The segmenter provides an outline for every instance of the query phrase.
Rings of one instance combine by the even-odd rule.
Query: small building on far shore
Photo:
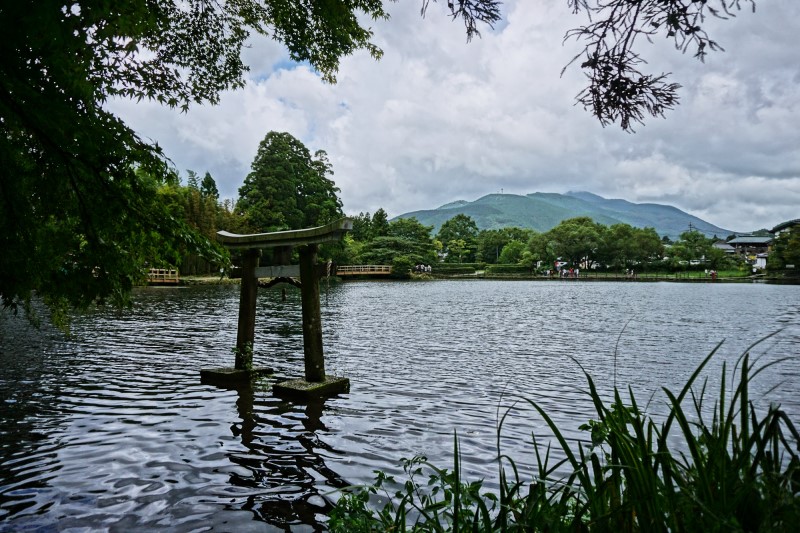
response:
[[[732,246],[738,254],[748,257],[763,253],[767,253],[773,241],[773,236],[742,235],[736,237],[728,242],[728,245]]]
[[[741,235],[730,240],[726,243],[735,249],[735,253],[755,268],[762,269],[766,267],[766,260],[773,240],[773,236]]]
[[[736,249],[725,241],[723,240],[719,240],[713,243],[713,248],[718,249],[722,251],[727,255],[732,255],[736,253]]]

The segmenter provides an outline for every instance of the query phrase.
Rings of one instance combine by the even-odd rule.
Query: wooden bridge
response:
[[[389,265],[344,265],[336,267],[336,276],[349,276],[372,275],[386,275],[391,274],[393,268]]]
[[[148,274],[148,284],[153,285],[172,285],[180,283],[178,271],[173,269],[162,269],[150,268]]]

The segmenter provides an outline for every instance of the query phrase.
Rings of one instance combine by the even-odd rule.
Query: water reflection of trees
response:
[[[241,509],[252,512],[256,519],[288,530],[300,524],[312,526],[316,530],[323,530],[322,519],[330,510],[332,504],[321,494],[320,485],[331,489],[344,487],[348,484],[341,476],[327,466],[321,453],[336,453],[318,434],[328,430],[322,419],[326,400],[314,400],[304,404],[298,404],[281,400],[266,392],[262,395],[249,384],[236,388],[238,395],[236,406],[240,421],[231,426],[232,433],[240,439],[247,451],[243,453],[231,453],[228,458],[236,465],[248,471],[248,475],[233,471],[230,476],[231,485],[248,489],[252,492]]]
[[[82,378],[63,371],[71,366],[74,355],[69,344],[60,343],[61,334],[46,324],[37,329],[21,316],[15,318],[9,310],[0,309],[0,420],[0,530],[5,531],[5,519],[22,514],[41,514],[54,504],[49,481],[62,466],[58,458],[58,451],[63,445],[59,440],[51,440],[51,435],[61,433],[66,424],[58,415],[64,401],[62,390],[70,388],[63,383]],[[46,310],[37,302],[33,302],[34,312],[41,314]],[[59,365],[52,364],[52,358],[58,358]]]

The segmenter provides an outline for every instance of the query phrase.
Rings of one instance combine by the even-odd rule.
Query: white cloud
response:
[[[114,102],[113,107],[140,133],[159,142],[181,170],[211,171],[223,195],[236,196],[260,141],[269,130],[288,131],[312,149],[327,150],[346,209],[350,214],[384,207],[390,215],[437,206],[456,199],[472,200],[487,193],[583,190],[634,201],[659,201],[677,206],[722,227],[738,230],[766,227],[800,216],[800,60],[794,43],[800,26],[800,3],[789,0],[759,2],[757,14],[743,13],[733,21],[710,21],[711,33],[727,50],[711,54],[704,65],[661,41],[645,49],[653,72],[675,72],[674,79],[683,84],[681,106],[663,119],[650,119],[631,136],[612,126],[604,129],[573,101],[584,80],[578,66],[560,71],[580,48],[573,41],[561,46],[564,32],[582,20],[572,15],[565,0],[509,1],[503,4],[504,22],[467,45],[462,24],[451,22],[439,4],[433,4],[425,20],[419,17],[419,2],[386,3],[392,20],[372,23],[376,41],[386,53],[378,63],[364,53],[343,59],[337,85],[326,85],[308,67],[288,65],[286,53],[273,41],[258,38],[244,56],[254,66],[246,89],[224,95],[219,106],[197,106],[184,115],[149,104]]]

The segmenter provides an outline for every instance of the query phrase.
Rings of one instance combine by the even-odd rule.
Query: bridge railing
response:
[[[338,265],[335,273],[340,276],[345,275],[361,275],[384,274],[389,274],[393,271],[391,265]]]
[[[148,274],[148,283],[179,283],[179,275],[177,270],[171,269],[162,269],[150,268]]]

